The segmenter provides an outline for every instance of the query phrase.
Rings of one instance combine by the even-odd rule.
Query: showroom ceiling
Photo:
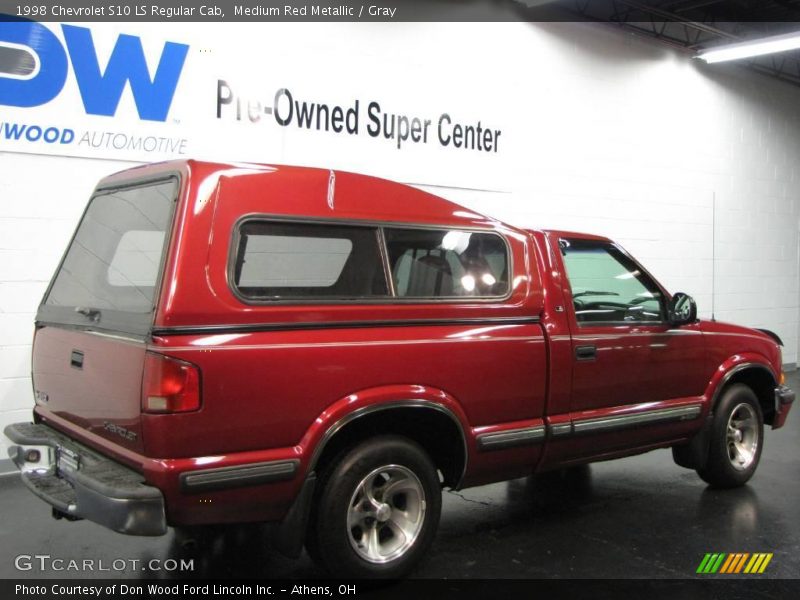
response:
[[[800,0],[557,0],[558,4],[582,19],[615,23],[628,30],[657,39],[662,42],[679,47],[693,54],[713,47],[800,31]],[[786,52],[742,60],[748,67],[800,86],[800,49]],[[534,10],[552,2],[546,0],[521,0]]]

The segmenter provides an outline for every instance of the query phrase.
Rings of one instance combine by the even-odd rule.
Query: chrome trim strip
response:
[[[568,335],[558,336],[553,339],[571,339],[578,343],[588,343],[611,339],[624,338],[664,336],[694,336],[703,335],[702,331],[693,330],[669,329],[665,330],[652,330],[637,332],[627,331],[608,333],[603,333],[589,334],[583,333],[572,336]],[[652,324],[641,322],[636,322],[635,325],[648,326]],[[623,322],[623,324],[630,325],[630,322]]]
[[[182,491],[189,492],[196,492],[225,489],[244,486],[249,486],[288,480],[294,478],[299,466],[299,459],[290,460],[273,461],[184,472],[179,477]]]
[[[501,450],[521,446],[535,444],[544,440],[546,432],[545,425],[491,433],[486,433],[476,436],[478,447],[481,451],[486,451]]]
[[[152,335],[156,336],[167,335],[194,335],[228,333],[243,333],[269,331],[283,331],[327,329],[377,328],[382,327],[406,327],[472,325],[490,325],[494,324],[513,325],[536,324],[540,322],[538,315],[528,317],[497,317],[475,318],[373,320],[310,322],[260,323],[208,325],[170,326],[152,328]]]
[[[651,424],[670,421],[690,420],[697,418],[700,414],[703,407],[699,404],[690,405],[674,408],[660,409],[632,414],[577,420],[573,421],[574,434],[580,434],[614,430],[642,424]]]
[[[549,429],[551,437],[559,437],[571,435],[573,432],[573,425],[571,421],[569,423],[553,425],[549,426]]]
[[[718,336],[735,337],[739,338],[744,337],[760,341],[761,342],[765,341],[763,335],[757,335],[749,333],[729,332],[713,332],[703,331],[703,336]],[[754,365],[758,365],[761,363],[748,363]]]
[[[182,351],[242,351],[276,349],[292,349],[334,347],[338,348],[355,347],[379,347],[390,346],[397,347],[407,345],[421,345],[469,343],[483,344],[505,342],[545,344],[544,336],[505,336],[482,339],[478,336],[469,336],[455,337],[448,337],[436,338],[428,337],[398,341],[388,340],[343,342],[339,343],[329,342],[312,342],[292,343],[276,341],[269,343],[238,344],[232,343],[226,345],[224,342],[219,344],[193,344],[169,346],[169,352]],[[153,346],[153,350],[159,350],[159,346]]]

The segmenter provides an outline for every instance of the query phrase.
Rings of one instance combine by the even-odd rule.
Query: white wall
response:
[[[82,212],[97,179],[110,172],[133,165],[124,163],[23,154],[1,153],[0,158],[0,430],[10,423],[30,420],[33,400],[30,372],[30,354],[36,308]],[[0,435],[0,459],[6,459],[5,437]]]
[[[799,309],[798,220],[800,208],[800,89],[733,66],[704,66],[677,52],[602,24],[434,24],[331,25],[299,24],[219,25],[183,24],[181,36],[215,42],[214,68],[223,70],[237,56],[252,69],[239,70],[237,77],[257,88],[261,79],[268,79],[267,96],[283,85],[345,99],[377,93],[387,104],[422,111],[451,111],[500,124],[504,146],[496,156],[478,156],[425,148],[406,148],[295,130],[264,129],[242,146],[224,136],[244,126],[215,121],[212,89],[204,101],[176,97],[175,106],[190,106],[199,111],[181,125],[194,155],[209,158],[332,166],[404,180],[517,225],[590,231],[618,239],[672,291],[686,291],[697,298],[702,316],[711,314],[712,202],[716,197],[716,318],[776,330],[785,341],[784,363],[797,362]],[[0,145],[0,426],[28,418],[32,402],[29,356],[35,308],[97,178],[133,163],[21,153]],[[174,38],[174,32],[152,25],[150,30]],[[195,57],[194,69],[211,66]]]

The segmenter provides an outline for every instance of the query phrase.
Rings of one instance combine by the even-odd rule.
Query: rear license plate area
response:
[[[72,473],[76,472],[80,469],[81,458],[79,454],[63,446],[59,446],[56,453],[56,467],[59,472]]]

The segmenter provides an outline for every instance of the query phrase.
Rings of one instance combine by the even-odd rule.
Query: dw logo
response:
[[[21,107],[33,107],[48,103],[60,93],[66,81],[70,61],[86,113],[91,115],[114,116],[126,84],[129,83],[140,119],[155,121],[166,120],[188,51],[189,45],[166,41],[154,77],[150,76],[140,38],[132,35],[119,34],[104,71],[101,70],[90,29],[66,24],[61,26],[66,46],[44,25],[26,20],[0,21],[0,105]]]

